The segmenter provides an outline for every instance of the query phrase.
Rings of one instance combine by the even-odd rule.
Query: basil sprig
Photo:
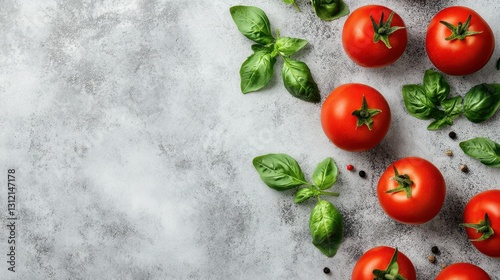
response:
[[[303,173],[297,161],[288,155],[284,154],[269,154],[256,157],[253,160],[253,164],[264,183],[271,188],[279,191],[283,191],[295,188],[301,186],[305,186],[298,189],[294,198],[294,203],[301,203],[311,198],[316,197],[318,202],[311,212],[309,226],[313,244],[324,254],[329,257],[335,256],[342,239],[343,230],[342,225],[342,216],[338,210],[329,202],[321,199],[321,195],[338,196],[338,193],[325,191],[333,186],[337,179],[338,174],[338,170],[336,165],[332,158],[327,158],[318,164],[312,175],[312,180],[314,184],[307,182]]]
[[[278,56],[283,57],[284,61],[282,72],[283,83],[288,92],[292,95],[300,99],[310,102],[319,102],[321,98],[318,87],[312,76],[311,71],[305,63],[300,61],[292,59],[289,57],[304,47],[309,42],[304,39],[285,37],[281,37],[278,29],[276,32],[276,38],[272,35],[270,23],[268,17],[261,9],[251,6],[232,6],[230,10],[231,15],[240,32],[246,37],[256,43],[251,47],[254,53],[247,58],[243,63],[240,69],[240,76],[241,80],[240,87],[243,94],[257,91],[268,85],[274,74],[274,65]]]
[[[488,138],[482,137],[478,137],[465,141],[461,142],[459,145],[463,152],[469,156],[478,160],[482,163],[488,166],[493,167],[500,167],[500,144],[497,143]]]
[[[462,98],[458,96],[458,97],[449,98],[450,88],[448,83],[440,73],[429,69],[425,72],[422,85],[417,84],[403,85],[402,92],[405,106],[410,115],[423,120],[434,119],[434,121],[426,128],[429,130],[437,130],[446,126],[453,124],[453,120],[459,117],[463,113]]]
[[[468,91],[465,96],[464,103],[464,114],[466,118],[472,122],[477,123],[482,122],[488,119],[495,114],[500,106],[500,84],[481,84],[475,86]]]
[[[329,21],[337,19],[344,16],[348,15],[350,11],[347,5],[341,0],[311,0],[311,4],[316,15],[322,20]],[[295,0],[282,0],[284,3],[293,5],[300,13],[300,9],[297,4]]]

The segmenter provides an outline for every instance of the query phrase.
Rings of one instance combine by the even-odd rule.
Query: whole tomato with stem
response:
[[[405,157],[394,162],[384,171],[379,180],[377,187],[377,194],[381,207],[389,217],[399,222],[407,224],[422,224],[429,221],[436,216],[442,207],[445,198],[446,190],[446,184],[443,176],[437,167],[430,162],[422,158],[416,157]]]
[[[351,151],[365,151],[373,148],[381,142],[389,130],[391,118],[391,113],[389,105],[383,95],[375,89],[367,85],[355,83],[341,85],[333,90],[322,105],[321,114],[321,119],[322,127],[327,137],[338,147],[344,150]]]
[[[402,18],[396,13],[387,7],[379,5],[367,5],[359,8],[352,12],[344,23],[342,34],[342,41],[343,47],[347,55],[356,63],[361,66],[370,68],[383,67],[392,64],[400,58],[406,49],[408,38],[405,24]]]
[[[489,190],[480,193],[471,198],[464,209],[463,219],[464,223],[460,225],[465,227],[466,233],[475,248],[485,255],[496,258],[500,258],[500,190]]]
[[[416,280],[416,271],[414,266],[410,259],[396,248],[385,246],[379,246],[371,249],[364,253],[356,263],[352,272],[351,280],[363,280],[372,279],[376,280],[389,279],[397,279]],[[391,277],[393,278],[387,278],[387,276]]]
[[[458,6],[452,6],[442,10],[435,15],[430,22],[426,34],[426,50],[429,58],[436,68],[445,73],[451,75],[466,75],[474,73],[484,67],[490,59],[493,53],[495,45],[494,35],[488,23],[476,12],[468,7]]]
[[[450,265],[443,269],[434,280],[491,280],[490,276],[481,268],[475,265],[468,263],[457,263]]]

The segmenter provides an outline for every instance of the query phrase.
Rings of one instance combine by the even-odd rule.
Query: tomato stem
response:
[[[380,21],[377,25],[377,23],[374,19],[370,13],[370,17],[373,27],[374,31],[374,35],[373,42],[377,44],[380,40],[381,41],[385,44],[387,48],[391,49],[392,47],[390,44],[389,39],[389,35],[390,35],[398,30],[403,29],[405,29],[405,27],[397,26],[391,26],[392,21],[394,14],[393,10],[385,23],[384,21],[384,14],[382,11]]]
[[[482,233],[481,237],[480,237],[476,239],[470,239],[470,241],[481,241],[489,239],[490,237],[494,235],[494,230],[492,229],[490,220],[487,213],[485,213],[484,220],[480,220],[479,223],[475,224],[469,223],[464,223],[460,224],[460,226],[467,227],[475,229],[477,233]]]
[[[411,180],[410,179],[409,175],[405,174],[401,175],[398,173],[398,171],[395,166],[393,166],[394,170],[395,176],[390,179],[397,181],[396,182],[398,183],[398,187],[395,188],[390,190],[386,191],[386,193],[395,193],[403,191],[406,193],[407,198],[411,198],[412,195],[411,190],[411,186],[413,185],[413,181]]]
[[[366,125],[370,131],[372,129],[373,121],[372,117],[382,112],[380,109],[372,109],[368,108],[368,105],[365,97],[363,94],[362,99],[362,103],[361,108],[352,112],[352,115],[356,116],[357,118],[356,128],[362,126],[362,125]]]
[[[449,41],[459,39],[459,40],[463,40],[468,36],[470,36],[482,33],[482,31],[470,31],[468,30],[472,16],[471,13],[466,20],[465,23],[460,22],[455,26],[449,23],[444,21],[440,21],[440,23],[446,26],[452,33],[451,35],[445,38],[445,40]]]
[[[397,247],[390,261],[388,266],[385,270],[375,269],[372,272],[374,276],[374,280],[383,280],[387,279],[396,280],[406,280],[404,277],[399,274],[399,266],[397,262],[398,251]]]

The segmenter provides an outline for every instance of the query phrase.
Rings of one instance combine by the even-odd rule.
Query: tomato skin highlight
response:
[[[491,280],[490,276],[482,269],[475,265],[468,263],[457,263],[450,265],[445,268],[439,273],[435,280]]]
[[[389,130],[391,118],[391,112],[388,103],[380,92],[369,86],[362,84],[351,83],[339,86],[333,90],[322,105],[321,114],[321,121],[323,129],[327,137],[338,147],[344,150],[355,152],[368,150],[373,148],[381,142]],[[352,115],[353,111],[360,109],[364,95],[369,108],[376,108],[382,111],[373,117],[373,123],[371,131],[366,125],[357,126],[357,117]]]
[[[371,68],[388,66],[398,60],[402,55],[406,49],[408,38],[406,29],[400,29],[389,35],[389,42],[392,48],[389,49],[381,40],[374,44],[374,36],[375,32],[370,18],[370,14],[377,24],[383,12],[385,22],[393,10],[380,5],[367,5],[357,9],[350,14],[344,24],[342,34],[342,44],[347,55],[357,64],[361,66]],[[398,14],[394,13],[391,26],[396,26],[405,27],[404,21]]]
[[[493,53],[495,46],[495,41],[493,31],[485,20],[473,10],[469,8],[461,6],[454,6],[443,9],[434,16],[430,22],[426,34],[426,50],[429,58],[436,68],[449,75],[461,76],[471,74],[483,68],[489,61]],[[460,22],[464,23],[467,19],[469,15],[472,15],[468,31],[482,31],[482,33],[468,36],[463,40],[457,39],[453,41],[444,39],[453,33],[443,24],[439,21],[444,21],[456,26]]]
[[[375,247],[367,251],[359,258],[352,271],[351,280],[365,280],[374,278],[373,271],[375,269],[385,270],[389,264],[396,249],[386,246],[378,246],[380,247]],[[416,270],[410,259],[405,255],[399,251],[398,252],[397,262],[399,266],[399,274],[409,280],[416,280]]]
[[[479,241],[471,241],[475,248],[487,256],[495,258],[500,258],[500,190],[489,190],[480,193],[471,198],[465,207],[463,217],[464,223],[476,224],[485,219],[485,213],[487,213],[490,221],[490,225],[494,232],[492,236],[485,240]],[[475,229],[466,227],[466,233],[469,239],[476,239],[481,237],[483,233],[478,233]]]
[[[416,157],[407,157],[396,161],[389,166],[380,177],[377,187],[377,194],[381,207],[388,216],[401,223],[408,224],[422,224],[429,221],[437,215],[441,209],[446,195],[446,184],[443,176],[437,167],[430,162],[422,158]],[[400,175],[407,174],[413,183],[411,187],[411,198],[408,198],[404,191],[391,193],[386,192],[398,187],[398,183],[393,178],[395,175],[394,166]]]

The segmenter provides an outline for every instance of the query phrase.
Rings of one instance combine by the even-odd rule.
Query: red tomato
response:
[[[492,280],[489,276],[484,270],[477,266],[467,263],[455,263],[447,267],[439,273],[435,280]]]
[[[496,258],[500,258],[500,190],[491,190],[482,192],[473,197],[467,204],[465,208],[463,217],[466,228],[466,232],[473,245],[482,253],[488,256]],[[487,219],[489,224],[488,226],[484,224]],[[481,228],[479,232],[474,228]],[[479,241],[482,237],[487,239]]]
[[[407,33],[404,22],[401,17],[390,9],[386,7],[378,5],[369,5],[358,8],[351,13],[345,22],[342,33],[342,41],[344,49],[348,56],[357,64],[364,67],[383,67],[392,64],[401,57],[407,45]],[[378,26],[375,28],[373,22]],[[393,15],[391,20],[390,15]]]
[[[388,104],[384,97],[378,91],[371,87],[363,84],[345,84],[338,87],[332,91],[323,104],[321,112],[321,121],[323,129],[328,138],[339,148],[349,151],[363,151],[371,149],[380,143],[387,133],[390,126],[391,116],[391,112]]]
[[[469,8],[461,6],[452,6],[444,9],[437,13],[432,19],[428,27],[426,35],[426,50],[430,60],[440,71],[450,75],[467,75],[475,72],[484,67],[491,57],[494,50],[495,42],[493,33],[490,27],[482,17],[473,10]],[[459,25],[463,27],[456,31],[456,39],[448,39],[452,34],[452,30],[440,21],[446,22],[456,27]],[[467,27],[467,20],[470,15],[471,19]],[[477,34],[473,33],[481,32]]]
[[[446,188],[444,177],[438,169],[430,162],[424,159],[417,157],[407,157],[396,161],[387,168],[382,175],[379,180],[377,188],[377,193],[380,204],[384,211],[393,219],[399,222],[407,224],[421,224],[430,220],[435,217],[442,207],[445,198]]]
[[[391,264],[391,261],[397,249],[385,246],[379,246],[369,250],[362,255],[355,265],[353,270],[351,280],[366,280],[375,278],[374,271],[375,269],[383,271],[387,270]],[[416,280],[416,271],[410,259],[402,253],[398,251],[397,256],[398,274],[408,280]]]

